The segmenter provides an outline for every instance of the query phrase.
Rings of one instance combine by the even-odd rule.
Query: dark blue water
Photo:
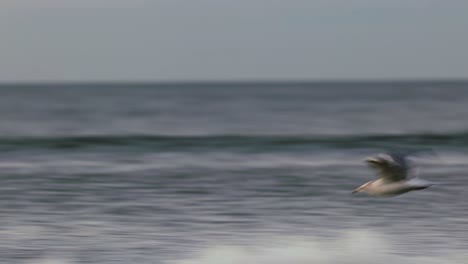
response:
[[[397,82],[385,83],[182,84],[34,85],[2,85],[0,92],[0,263],[173,263],[177,264],[302,263],[468,263],[468,106],[468,82]],[[361,161],[366,157],[387,150],[430,150],[438,154],[415,160],[422,178],[441,183],[436,187],[391,198],[379,198],[350,194],[354,188],[374,178],[374,173]]]

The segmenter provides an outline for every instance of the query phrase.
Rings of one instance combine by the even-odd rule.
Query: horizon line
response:
[[[367,84],[408,83],[468,83],[468,78],[411,78],[389,79],[366,79],[314,79],[306,80],[264,80],[260,79],[256,80],[191,80],[51,80],[29,81],[0,81],[0,86],[19,85],[17,86],[26,85],[80,85],[163,85],[230,85],[253,84],[261,85],[290,84],[296,85],[319,84]]]

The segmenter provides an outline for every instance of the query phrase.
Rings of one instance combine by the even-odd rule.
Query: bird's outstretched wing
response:
[[[386,154],[380,154],[374,157],[370,157],[365,160],[369,165],[379,171],[379,176],[387,181],[392,181],[390,182],[398,181],[406,179],[408,172],[408,164],[406,159],[407,155],[403,154],[391,153]]]

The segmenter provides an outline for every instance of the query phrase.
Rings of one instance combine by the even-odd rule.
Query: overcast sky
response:
[[[468,78],[468,1],[462,0],[259,0],[1,0],[0,5],[0,81],[120,81],[261,80],[323,80],[370,79]]]

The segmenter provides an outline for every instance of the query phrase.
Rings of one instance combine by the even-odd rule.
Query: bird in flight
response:
[[[415,178],[408,178],[410,167],[407,159],[408,155],[395,153],[387,153],[383,154],[379,154],[376,156],[365,159],[368,165],[378,171],[378,179],[366,183],[355,189],[352,193],[357,193],[361,192],[377,196],[393,196],[416,190],[420,190],[425,189],[433,185],[431,182],[414,177]]]

